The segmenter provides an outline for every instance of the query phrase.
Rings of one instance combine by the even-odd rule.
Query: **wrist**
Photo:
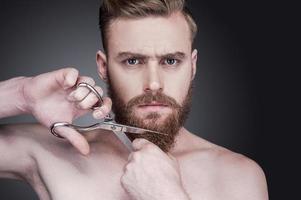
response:
[[[28,113],[29,112],[27,104],[24,98],[23,91],[23,87],[25,83],[30,78],[22,77],[17,77],[4,81],[0,82],[0,93],[1,91],[0,100],[0,118],[5,117]]]
[[[19,79],[18,81],[16,95],[17,102],[16,103],[16,109],[20,112],[18,113],[26,114],[31,113],[31,110],[27,100],[28,94],[26,94],[26,92],[25,87],[27,83],[28,83],[30,79],[31,81],[31,77],[20,77],[16,78]]]

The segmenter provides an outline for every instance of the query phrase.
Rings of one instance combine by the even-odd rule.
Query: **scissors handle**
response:
[[[60,136],[56,131],[55,129],[60,126],[73,128],[74,129],[80,132],[82,132],[94,130],[101,128],[101,129],[110,130],[114,132],[114,133],[117,137],[126,147],[130,152],[133,151],[133,147],[132,147],[130,139],[128,138],[124,132],[122,132],[122,126],[109,122],[98,123],[88,126],[79,126],[71,124],[67,122],[57,122],[59,123],[54,123],[51,127],[51,133],[55,136],[62,139],[65,137]]]
[[[95,130],[99,128],[100,127],[100,123],[98,123],[88,126],[79,126],[72,124],[71,124],[67,122],[57,122],[52,125],[50,129],[52,134],[57,137],[60,138],[65,138],[61,136],[56,132],[56,128],[59,127],[69,127],[74,129],[80,132],[83,132]]]
[[[55,129],[60,126],[70,127],[78,131],[82,132],[94,130],[99,128],[99,123],[94,124],[89,126],[79,126],[71,124],[67,122],[59,122],[52,124],[52,126],[50,128],[52,134],[57,137],[62,138],[64,138],[58,134]],[[103,105],[104,102],[102,97],[99,93],[94,87],[87,83],[83,82],[80,83],[76,86],[79,87],[84,87],[88,89],[93,93],[95,94],[99,101],[99,103],[91,108],[94,110],[97,109],[99,105],[100,106]],[[104,121],[109,121],[113,120],[110,113],[104,118]]]
[[[121,125],[120,125],[113,123],[107,121],[107,122],[96,123],[92,125],[86,126],[80,126],[68,123],[69,122],[58,122],[53,124],[50,129],[52,134],[57,137],[62,138],[64,138],[56,132],[56,128],[59,127],[63,126],[64,127],[69,127],[79,132],[85,132],[94,130],[98,129],[111,130],[111,131],[124,132],[125,130],[125,128]]]
[[[87,83],[83,82],[80,83],[76,86],[79,87],[85,87],[95,94],[97,97],[100,103],[100,105],[103,105],[103,99],[97,90],[92,86]],[[94,109],[97,107],[95,106],[92,108]]]
[[[99,101],[99,104],[92,107],[93,110],[97,109],[99,106],[103,105],[104,102],[102,97],[96,89],[92,86],[87,83],[83,82],[80,83],[76,86],[79,87],[85,87],[91,91],[91,92],[95,94]],[[105,121],[107,120],[111,120],[113,119],[110,113],[105,117]]]

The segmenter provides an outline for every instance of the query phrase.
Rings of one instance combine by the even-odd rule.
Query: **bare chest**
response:
[[[46,200],[50,199],[57,200],[74,200],[79,199],[96,200],[100,199],[115,200],[128,200],[130,198],[121,185],[120,179],[123,174],[123,168],[127,161],[127,157],[121,158],[116,158],[116,156],[108,154],[87,157],[79,156],[70,157],[63,154],[59,155],[49,154],[46,156],[42,154],[38,159],[36,176],[31,184],[39,196],[41,200]],[[200,193],[202,190],[203,195],[207,197],[216,192],[214,188],[210,177],[208,171],[200,169],[200,166],[190,164],[190,162],[180,161],[181,173],[184,188],[191,198],[192,199],[198,199]],[[203,173],[198,172],[203,171]]]
[[[115,158],[109,155],[103,156],[90,156],[86,157],[79,155],[75,156],[57,155],[49,154],[46,156],[41,154],[37,159],[37,167],[35,175],[31,182],[31,184],[39,196],[41,200],[46,200],[50,199],[57,200],[75,200],[79,199],[96,200],[102,199],[115,200],[126,200],[130,199],[120,184],[120,178],[121,178],[125,161]]]

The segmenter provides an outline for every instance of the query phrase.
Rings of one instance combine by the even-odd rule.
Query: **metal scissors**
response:
[[[56,128],[61,126],[68,127],[72,128],[81,133],[99,129],[112,131],[125,146],[131,151],[133,150],[132,147],[130,139],[129,139],[125,133],[126,132],[137,134],[141,134],[150,133],[156,134],[167,135],[166,134],[146,129],[130,126],[120,124],[116,123],[112,117],[111,118],[111,114],[109,114],[105,117],[103,122],[96,123],[92,125],[86,126],[80,126],[68,123],[69,122],[59,122],[52,124],[51,128],[50,129],[52,134],[57,137],[62,138],[64,138],[56,132]],[[76,86],[79,87],[85,87],[95,94],[99,100],[98,105],[98,106],[103,104],[103,100],[101,96],[96,89],[92,86],[86,83],[80,83]],[[93,109],[97,108],[96,107],[96,106],[92,108]]]

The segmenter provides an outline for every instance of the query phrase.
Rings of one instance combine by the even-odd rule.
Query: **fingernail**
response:
[[[81,150],[83,151],[81,153],[86,156],[88,155],[90,151],[89,147],[87,147]]]
[[[95,117],[98,118],[103,118],[104,116],[103,112],[101,110],[97,110],[96,112],[95,110]]]
[[[107,112],[108,108],[106,106],[102,106],[101,108],[103,112]]]

